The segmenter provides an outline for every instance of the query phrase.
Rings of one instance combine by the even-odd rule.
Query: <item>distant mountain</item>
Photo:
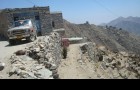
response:
[[[106,26],[107,24],[106,23],[102,23],[98,26]]]
[[[118,29],[113,27],[107,27],[109,28],[98,26],[91,24],[83,23],[85,24],[74,24],[69,22],[65,20],[64,21],[64,25],[66,32],[66,36],[69,37],[74,37],[78,36],[79,37],[87,37],[88,40],[92,42],[94,42],[98,45],[100,46],[101,45],[105,46],[108,49],[112,51],[117,52],[122,51],[131,52],[135,53],[140,54],[140,37],[132,34],[122,29]]]
[[[113,26],[119,28],[121,28],[129,32],[134,33],[140,35],[140,17],[135,17],[129,16],[131,17],[123,18],[125,17],[120,17],[114,20],[107,24],[109,26]]]

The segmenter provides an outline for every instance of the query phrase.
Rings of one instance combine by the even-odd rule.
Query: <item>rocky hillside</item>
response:
[[[116,19],[107,24],[108,26],[112,26],[120,28],[122,28],[127,31],[130,32],[140,35],[140,17],[131,17],[123,18],[125,17],[120,17]]]
[[[132,54],[130,54],[126,52],[122,52],[116,53],[117,51],[122,50],[127,50],[127,47],[125,47],[121,44],[117,41],[119,37],[123,39],[121,43],[123,43],[128,44],[128,48],[129,46],[129,41],[125,38],[134,38],[128,33],[121,30],[117,30],[115,31],[113,27],[109,27],[105,29],[101,27],[98,27],[94,25],[91,25],[87,23],[78,25],[69,23],[70,22],[65,21],[66,34],[68,37],[77,36],[87,37],[87,40],[92,42],[79,43],[79,42],[72,44],[65,50],[67,54],[65,59],[62,59],[62,56],[64,56],[64,49],[62,46],[61,40],[62,40],[59,34],[55,32],[53,32],[49,35],[40,37],[34,42],[27,44],[25,49],[19,50],[14,53],[9,59],[9,63],[10,64],[6,63],[5,64],[0,62],[0,69],[5,71],[5,67],[11,67],[5,72],[8,74],[8,78],[25,79],[140,79],[140,55]],[[127,40],[128,42],[126,43],[123,40]],[[136,38],[134,39],[138,41],[138,38],[134,37]],[[4,76],[0,76],[1,79]],[[111,49],[112,51],[108,50]]]
[[[127,52],[131,53],[135,53],[139,54],[140,52],[140,37],[133,35],[128,32],[121,29],[118,29],[114,27],[109,27],[103,28],[105,27],[99,27],[94,25],[88,24],[90,23],[78,24],[74,24],[69,22],[65,20],[64,19],[64,24],[66,31],[66,36],[69,37],[77,37],[75,36],[82,37],[87,37],[88,41],[96,42],[95,43],[99,46],[103,46],[102,45],[106,47],[108,49],[114,52],[126,51]]]
[[[90,60],[92,60],[94,65],[93,64],[94,68],[91,70],[94,70],[96,73],[93,75],[97,75],[98,78],[107,79],[139,79],[140,77],[140,68],[139,66],[140,62],[139,60],[140,56],[138,55],[133,54],[129,54],[126,52],[113,53],[108,50],[105,49],[107,48],[101,47],[96,47],[96,44],[88,43],[90,44],[86,44],[82,46],[81,45],[81,49],[83,52],[83,56],[82,54],[83,58],[85,55],[87,59],[87,56],[88,56],[90,62]],[[89,54],[87,55],[85,54]],[[84,58],[83,60],[85,60]],[[92,53],[94,54],[91,54]]]
[[[140,77],[140,66],[139,68],[140,63],[139,59],[140,57],[135,55],[136,54],[129,54],[125,52],[115,53],[111,52],[102,46],[103,47],[97,47],[96,44],[91,42],[86,42],[88,43],[71,44],[68,48],[68,58],[67,56],[66,60],[63,60],[58,68],[58,73],[60,77],[60,79],[139,79]]]

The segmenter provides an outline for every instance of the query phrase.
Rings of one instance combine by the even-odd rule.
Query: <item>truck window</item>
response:
[[[15,27],[16,27],[22,26],[29,25],[29,20],[26,20],[22,21],[16,21],[15,23]]]

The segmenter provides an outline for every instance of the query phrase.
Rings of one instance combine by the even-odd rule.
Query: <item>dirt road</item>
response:
[[[8,56],[12,54],[16,51],[24,48],[27,43],[19,44],[13,46],[9,46],[9,43],[6,41],[0,41],[0,58],[1,60]]]
[[[68,55],[67,59],[62,61],[62,62],[58,69],[58,72],[60,76],[60,79],[89,79],[93,78],[94,79],[98,79],[98,76],[96,72],[95,74],[95,69],[94,65],[90,62],[89,61],[89,60],[83,57],[81,52],[80,49],[80,44],[72,44],[74,45],[70,45],[68,49],[69,49],[68,51]]]
[[[5,70],[0,71],[0,78],[3,78],[8,79],[9,77],[8,78],[8,73],[6,73],[10,70],[11,66],[10,62],[8,58],[10,58],[11,55],[18,50],[20,50],[24,49],[27,43],[25,42],[23,42],[23,43],[12,46],[9,46],[9,43],[6,41],[0,41],[0,62],[2,62],[6,64],[6,65],[4,69]],[[14,78],[16,77],[11,77]]]

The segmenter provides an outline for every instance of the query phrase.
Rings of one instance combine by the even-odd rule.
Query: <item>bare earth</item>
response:
[[[83,57],[79,46],[81,45],[79,44],[73,44],[69,46],[68,51],[68,56],[66,60],[62,60],[62,62],[59,67],[58,70],[58,74],[59,74],[61,79],[87,79],[96,78],[97,80],[98,76],[95,72],[95,68],[93,64],[94,63],[89,62],[88,58],[84,56]],[[14,46],[9,46],[9,43],[6,41],[0,41],[0,62],[2,62],[6,64],[5,68],[3,69],[5,70],[0,71],[0,79],[19,79],[19,77],[12,75],[14,76],[10,77],[9,76],[8,72],[10,71],[11,67],[11,65],[9,59],[12,54],[18,50],[23,50],[26,46],[27,45],[29,44],[27,43],[23,43],[19,45],[20,44],[18,44]]]
[[[13,76],[14,77],[9,77],[8,71],[10,70],[11,66],[9,59],[12,54],[18,50],[20,50],[24,49],[27,43],[25,43],[18,45],[13,46],[9,46],[9,43],[6,41],[0,41],[0,62],[2,62],[6,64],[5,68],[3,69],[5,70],[0,71],[0,80],[1,78],[4,79],[8,79],[12,78],[15,79],[19,77],[15,77]]]
[[[63,60],[61,64],[58,69],[58,74],[60,75],[60,79],[92,79],[90,78],[94,79],[98,79],[98,76],[96,72],[95,73],[95,68],[93,64],[90,62],[89,62],[88,58],[82,56],[79,45],[81,44],[72,44],[74,45],[70,45],[68,49],[69,49],[68,54],[68,56],[66,60]]]

